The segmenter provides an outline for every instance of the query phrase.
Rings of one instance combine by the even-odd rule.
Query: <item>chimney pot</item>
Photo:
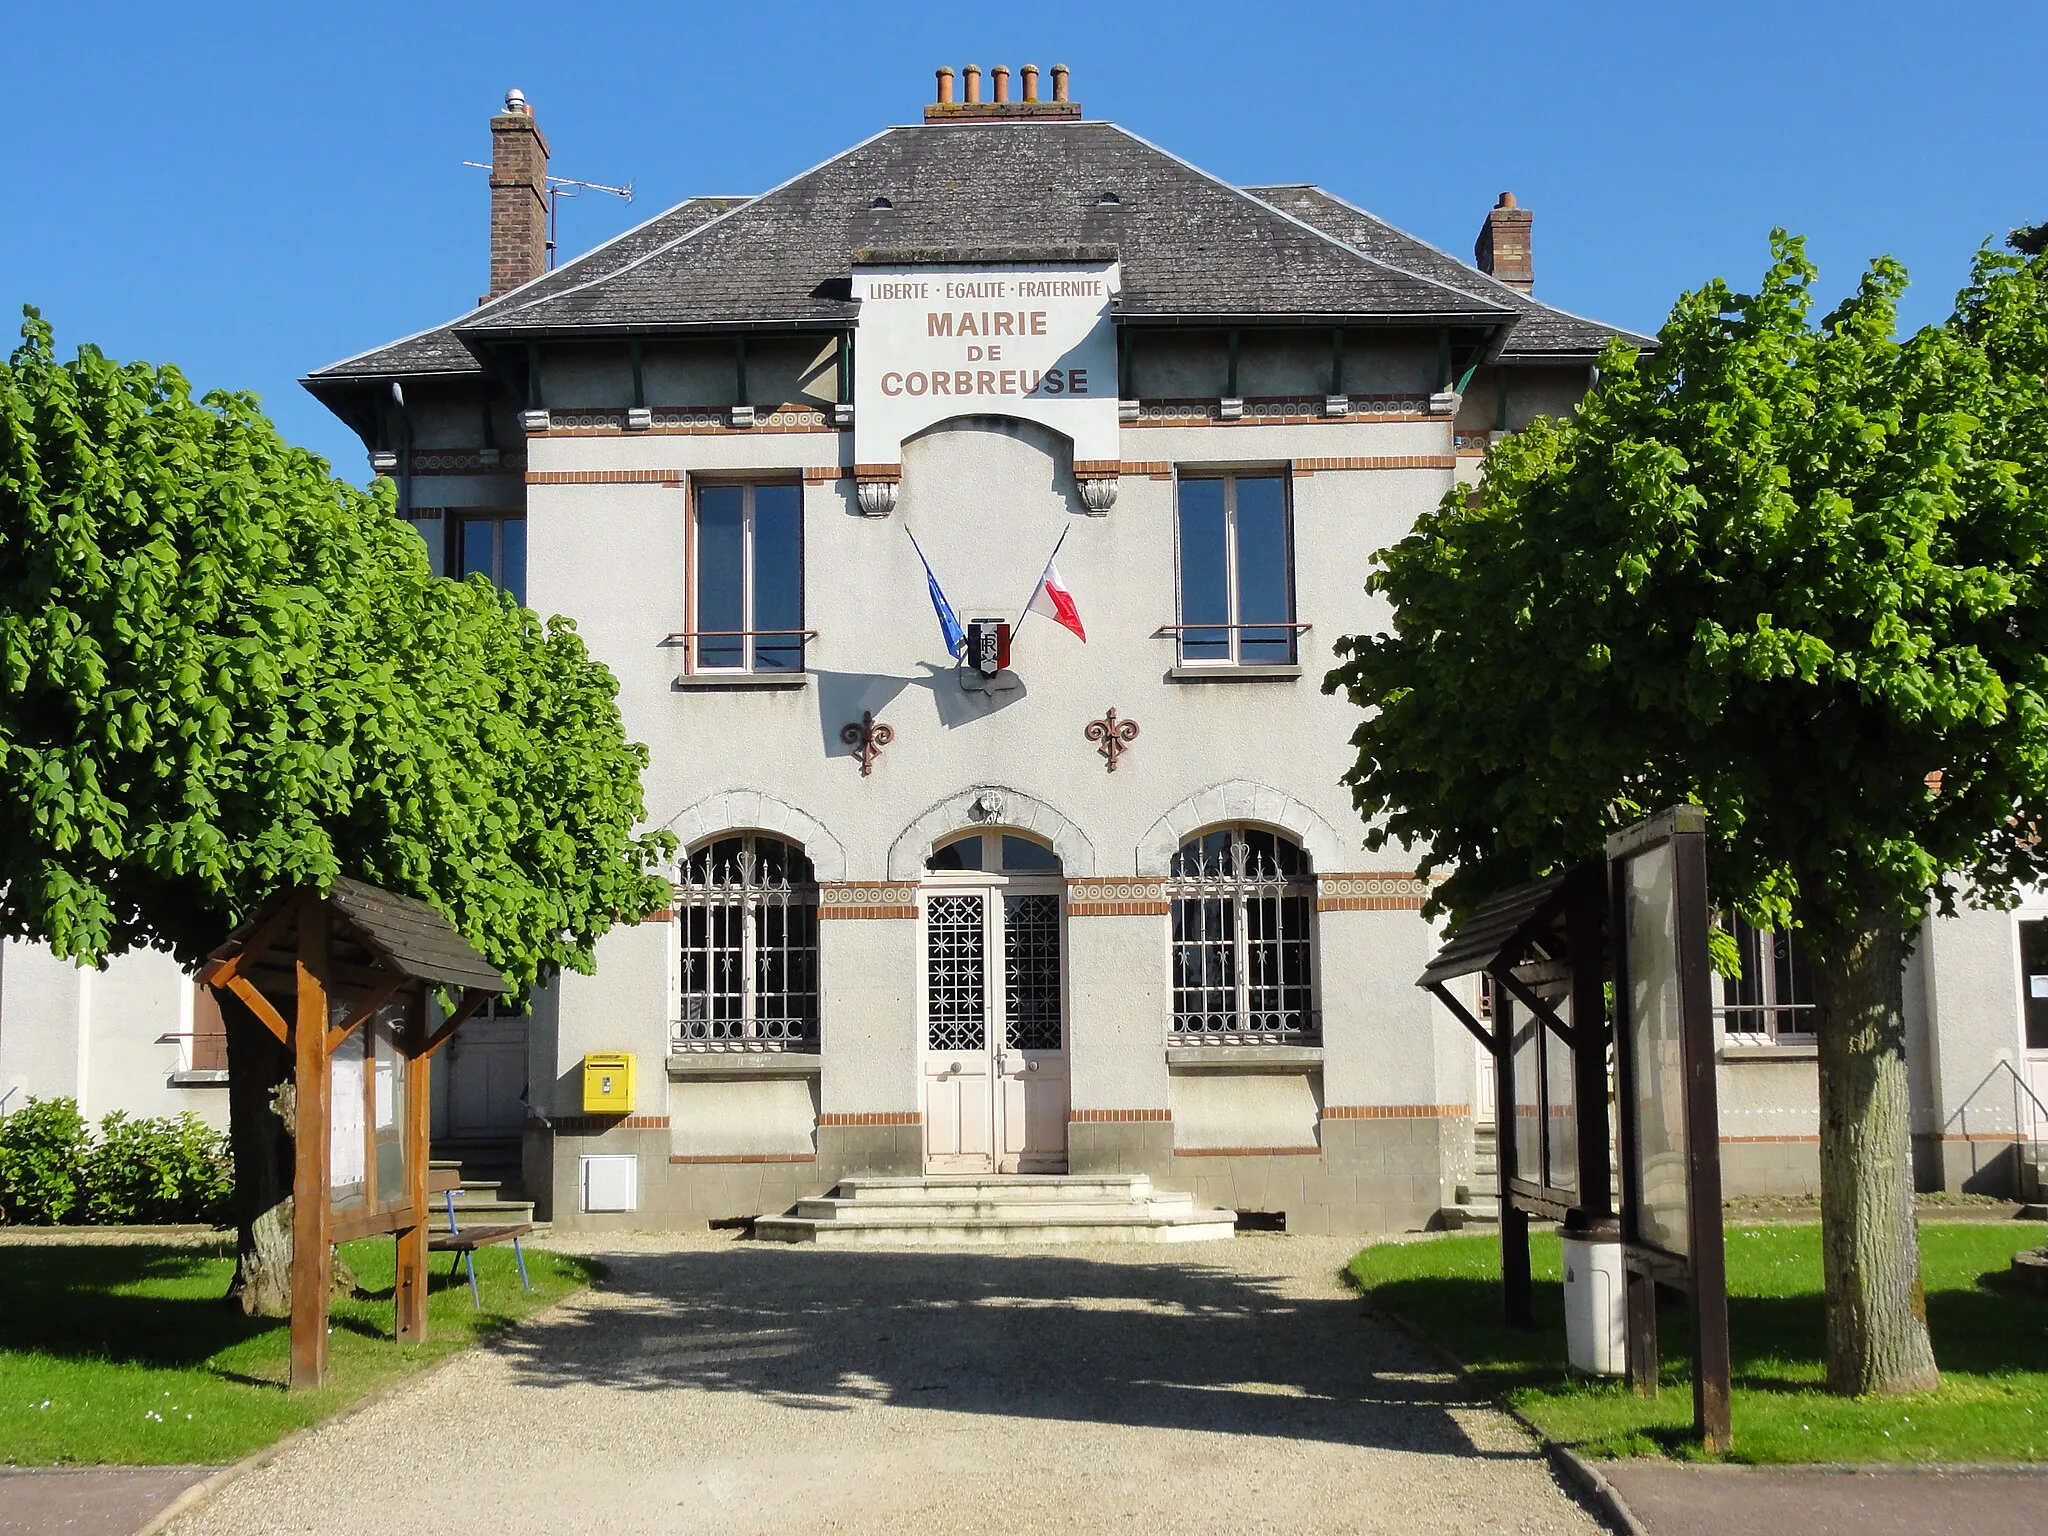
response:
[[[1039,99],[1038,92],[1038,82],[1039,70],[1035,64],[1025,64],[1021,70],[1023,97],[1024,102],[1035,102]]]
[[[954,100],[954,72],[951,67],[942,66],[936,71],[937,79],[937,101],[941,104],[951,104]]]
[[[1007,103],[1009,99],[1009,84],[1010,72],[1007,66],[998,65],[992,69],[993,101],[997,103]]]
[[[1057,102],[1068,101],[1069,75],[1068,67],[1063,64],[1055,64],[1051,69],[1053,92],[1052,99]]]
[[[981,70],[977,64],[970,63],[964,68],[965,92],[964,101],[968,104],[977,104],[981,101],[980,92]]]
[[[1515,195],[1512,191],[1503,191],[1499,196],[1496,206],[1504,208],[1513,208],[1517,206]]]

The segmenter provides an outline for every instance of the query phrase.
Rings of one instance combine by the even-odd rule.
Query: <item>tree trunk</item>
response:
[[[1830,1391],[1847,1394],[1898,1394],[1932,1391],[1940,1382],[1927,1328],[1914,1209],[1902,987],[1905,943],[1885,914],[1871,911],[1862,927],[1818,947],[1813,958],[1819,1045],[1821,1204]]]
[[[293,1061],[291,1055],[238,997],[224,990],[219,993],[229,1056],[230,1139],[234,1168],[234,1199],[237,1227],[237,1265],[226,1298],[249,1316],[282,1317],[290,1315],[289,1271],[292,1254],[293,1117]]]

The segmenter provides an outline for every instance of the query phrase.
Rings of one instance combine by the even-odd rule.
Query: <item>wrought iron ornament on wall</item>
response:
[[[1086,739],[1099,744],[1097,750],[1106,759],[1107,771],[1114,772],[1118,765],[1118,760],[1140,733],[1138,722],[1130,720],[1119,721],[1116,711],[1112,706],[1101,719],[1088,722],[1085,728]]]
[[[840,734],[842,742],[856,749],[860,762],[862,776],[870,776],[875,761],[882,750],[894,740],[893,727],[875,720],[871,712],[864,712],[860,722],[845,724]]]

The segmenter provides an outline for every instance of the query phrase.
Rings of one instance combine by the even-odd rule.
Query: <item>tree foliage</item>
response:
[[[2048,808],[2048,594],[2041,580],[2048,514],[2039,468],[2048,445],[2048,296],[2029,259],[1984,250],[1949,322],[1900,340],[1895,329],[1903,269],[1876,261],[1847,301],[1813,325],[1813,271],[1799,241],[1778,234],[1772,264],[1753,295],[1714,282],[1680,299],[1648,357],[1612,346],[1575,420],[1540,422],[1493,447],[1479,491],[1453,494],[1383,558],[1368,587],[1392,603],[1391,632],[1344,639],[1328,682],[1367,709],[1350,782],[1375,848],[1402,841],[1451,874],[1437,899],[1448,908],[1599,851],[1609,831],[1667,803],[1692,800],[1710,808],[1716,896],[1762,924],[1847,935],[1877,912],[1902,935],[1965,887],[1994,902],[2048,869],[2036,830]]]
[[[283,441],[248,394],[212,393],[197,401],[175,368],[113,361],[89,346],[60,363],[50,327],[30,309],[19,348],[0,372],[0,927],[91,963],[138,945],[166,949],[190,965],[217,944],[238,918],[279,888],[346,875],[426,899],[522,988],[567,967],[588,970],[597,937],[666,903],[664,835],[638,833],[645,749],[624,739],[611,673],[590,658],[568,620],[539,621],[477,577],[463,583],[432,576],[422,542],[393,516],[389,482],[364,492],[332,476],[325,461]]]

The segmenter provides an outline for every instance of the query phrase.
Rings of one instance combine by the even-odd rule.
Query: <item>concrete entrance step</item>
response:
[[[935,1175],[923,1178],[849,1178],[827,1196],[802,1200],[789,1215],[762,1218],[753,1225],[756,1239],[835,1246],[919,1246],[1014,1243],[1197,1241],[1231,1236],[1236,1225],[1234,1212],[1198,1208],[1187,1193],[1154,1191],[1146,1175],[1069,1176]]]

